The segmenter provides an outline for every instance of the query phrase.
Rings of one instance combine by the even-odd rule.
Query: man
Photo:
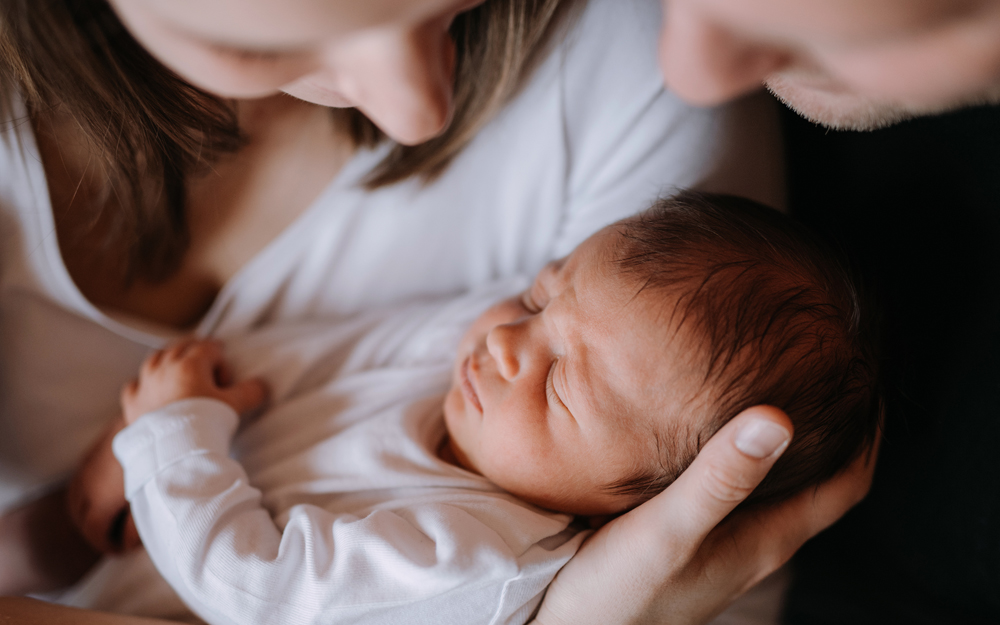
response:
[[[885,441],[871,496],[841,524],[802,550],[785,618],[791,623],[919,623],[1000,622],[1000,464],[991,443],[1000,429],[1000,366],[996,357],[1000,309],[1000,244],[1000,116],[997,109],[982,108],[864,135],[817,132],[805,124],[788,119],[792,211],[847,245],[877,286],[886,308],[886,380],[890,398]],[[691,102],[714,105],[762,84],[804,118],[835,129],[872,130],[914,117],[1000,101],[1000,3],[983,0],[667,0],[660,58],[668,86]]]
[[[919,623],[1000,622],[1000,462],[993,443],[1000,435],[1000,361],[1000,259],[996,252],[1000,229],[1000,113],[990,107],[865,135],[818,132],[801,122],[788,118],[792,210],[833,235],[857,257],[886,300],[888,409],[885,441],[871,497],[835,528],[806,547],[798,560],[786,620],[795,623]],[[1000,3],[984,0],[665,0],[660,59],[668,87],[692,103],[715,105],[764,85],[801,116],[834,129],[873,130],[910,118],[1000,101]],[[585,616],[593,622],[622,622],[622,611],[634,622],[696,623],[705,621],[730,596],[779,564],[819,525],[816,519],[837,509],[835,492],[850,493],[847,477],[839,479],[840,491],[819,491],[810,506],[787,506],[748,518],[737,513],[706,534],[677,523],[677,514],[662,508],[663,542],[648,542],[649,527],[637,523],[635,544],[603,534],[612,554],[635,550],[630,569],[608,559],[606,580],[622,579],[617,592],[645,598],[645,603],[620,601],[601,616],[590,603],[614,581],[593,589]],[[745,485],[758,479],[762,468],[714,438],[710,464]],[[696,516],[709,509],[714,487],[707,461],[687,475],[703,497],[676,500]],[[569,566],[564,575],[584,586]],[[863,471],[852,478],[863,488]]]
[[[868,130],[892,124],[908,117],[937,113],[970,104],[1000,102],[1000,3],[983,0],[734,0],[664,0],[665,13],[660,56],[666,82],[678,94],[693,103],[708,105],[722,102],[765,84],[776,96],[806,118],[832,128]]]

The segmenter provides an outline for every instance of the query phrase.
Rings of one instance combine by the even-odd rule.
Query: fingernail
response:
[[[765,419],[755,419],[743,425],[735,437],[735,445],[743,453],[754,458],[763,459],[771,456],[788,445],[790,438],[787,430]]]

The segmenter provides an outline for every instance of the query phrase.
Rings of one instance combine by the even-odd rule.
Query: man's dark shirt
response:
[[[867,500],[833,528],[807,545],[794,560],[796,576],[785,615],[787,623],[807,625],[827,623],[1000,623],[1000,107],[986,107],[912,122],[872,133],[831,133],[785,113],[792,212],[847,249],[882,300],[885,385],[888,399],[887,428],[872,491]]]

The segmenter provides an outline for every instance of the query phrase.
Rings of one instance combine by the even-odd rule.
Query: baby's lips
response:
[[[470,403],[482,414],[483,410],[474,379],[474,373],[471,354],[465,361],[461,369],[461,385],[463,393]]]

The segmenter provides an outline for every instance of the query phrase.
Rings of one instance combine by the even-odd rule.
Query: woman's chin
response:
[[[282,89],[283,92],[296,98],[301,100],[322,106],[334,108],[350,108],[356,106],[353,102],[337,92],[329,90],[323,88],[307,82],[296,82]]]

